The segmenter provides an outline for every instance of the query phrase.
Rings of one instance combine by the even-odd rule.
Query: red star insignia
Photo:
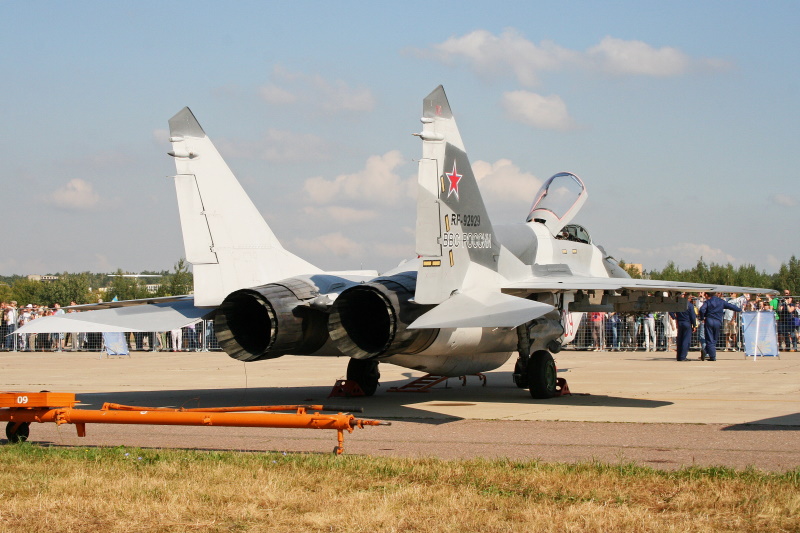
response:
[[[449,187],[447,197],[449,198],[451,194],[455,194],[456,198],[460,200],[458,187],[461,179],[462,175],[457,173],[456,162],[454,162],[452,173],[447,173],[445,174],[449,181]]]

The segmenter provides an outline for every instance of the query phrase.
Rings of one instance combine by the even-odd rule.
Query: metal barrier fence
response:
[[[567,345],[567,349],[597,351],[676,351],[677,327],[675,321],[670,319],[668,313],[654,313],[649,315],[596,313],[594,322],[590,313],[583,313],[579,328],[573,342]],[[779,348],[783,351],[797,351],[800,334],[800,314],[790,315],[776,313],[775,325]],[[723,323],[717,345],[717,351],[742,351],[744,344],[743,327],[741,313],[733,313],[732,321]],[[699,321],[699,326],[693,331],[690,343],[690,350],[699,350],[705,339],[703,324]]]
[[[666,313],[640,314],[584,313],[574,341],[567,345],[568,349],[583,350],[642,351],[670,351],[675,349],[677,327]],[[126,337],[130,351],[221,351],[215,335],[213,320],[199,322],[177,330],[163,332],[129,333]],[[0,350],[9,351],[105,351],[103,335],[99,333],[10,334],[9,327],[4,325],[0,329]],[[776,313],[776,322],[779,350],[782,344],[785,351],[796,351],[800,332],[800,314],[789,315],[781,311]],[[734,313],[733,321],[722,329],[717,349],[741,351],[743,344],[741,313]],[[702,324],[692,335],[690,350],[699,350],[703,334]]]
[[[654,313],[650,315],[614,314],[598,313],[598,320],[592,321],[590,313],[584,313],[574,341],[566,346],[575,350],[606,351],[674,351],[677,335],[677,327],[667,313]],[[700,350],[699,329],[693,332],[690,350]],[[717,349],[726,349],[725,338],[720,338]],[[741,332],[741,321],[737,316],[737,331]],[[741,343],[741,336],[737,341]],[[738,348],[740,344],[734,344]]]
[[[214,331],[213,319],[196,323],[177,330],[162,332],[127,333],[125,337],[131,351],[216,351],[220,350]],[[2,331],[4,339],[0,349],[7,351],[104,351],[105,347],[102,333],[49,333],[27,334],[7,334],[7,331]]]

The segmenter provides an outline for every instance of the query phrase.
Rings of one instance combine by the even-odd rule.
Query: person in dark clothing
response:
[[[676,321],[677,325],[676,358],[677,361],[688,361],[687,357],[691,341],[692,333],[696,328],[697,322],[697,318],[695,312],[693,303],[687,297],[687,305],[686,310],[679,312],[671,312],[670,315]],[[685,298],[688,296],[684,292],[681,297]]]
[[[742,312],[742,309],[717,297],[716,293],[708,292],[708,297],[700,309],[700,319],[704,321],[706,342],[706,353],[709,361],[716,361],[716,346],[722,324],[724,310],[727,309],[737,312]]]
[[[797,306],[787,289],[784,293],[784,298],[780,300],[778,310],[778,347],[780,348],[781,342],[784,342],[785,351],[797,352],[797,338],[795,322],[797,315]]]

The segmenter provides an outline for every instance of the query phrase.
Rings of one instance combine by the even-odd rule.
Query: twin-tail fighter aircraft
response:
[[[177,328],[202,318],[213,318],[218,343],[231,358],[250,362],[290,355],[348,356],[347,378],[358,383],[367,395],[373,395],[379,382],[379,363],[388,363],[441,376],[460,376],[497,369],[516,352],[515,383],[536,398],[548,398],[556,394],[556,368],[552,355],[573,339],[583,311],[642,312],[684,310],[687,304],[680,296],[681,291],[772,292],[767,289],[633,279],[591,239],[584,227],[570,223],[588,197],[584,182],[572,173],[558,173],[545,182],[524,222],[511,226],[492,225],[444,90],[440,85],[424,99],[421,130],[422,157],[419,161],[416,236],[417,257],[380,276],[375,271],[325,272],[284,249],[187,107],[168,121],[176,168],[175,183],[187,261],[193,264],[195,294],[181,297],[105,304],[112,308],[35,320],[18,332],[161,331]]]

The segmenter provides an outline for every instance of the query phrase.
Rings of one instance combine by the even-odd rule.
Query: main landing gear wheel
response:
[[[29,436],[29,429],[30,423],[26,422],[9,422],[6,426],[6,436],[9,442],[11,443],[26,442]]]
[[[379,362],[372,360],[351,359],[348,364],[347,371],[347,380],[355,381],[360,387],[366,396],[371,396],[375,393],[379,383],[380,375],[378,368]]]
[[[546,399],[554,397],[557,393],[556,386],[556,368],[554,360],[552,356],[548,351],[540,350],[535,352],[530,356],[527,367],[527,376],[528,386],[531,396],[536,399]]]

